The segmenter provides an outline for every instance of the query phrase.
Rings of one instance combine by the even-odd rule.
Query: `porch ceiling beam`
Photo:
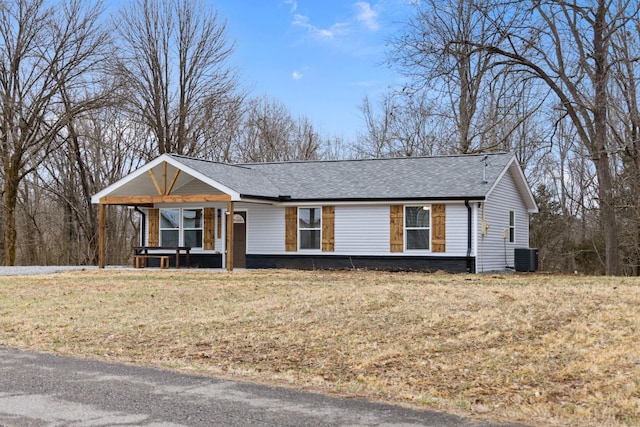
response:
[[[168,187],[165,192],[165,196],[166,195],[172,194],[171,193],[180,173],[180,169],[176,169],[173,177]]]
[[[161,189],[159,184],[152,169],[149,169],[148,172],[157,191],[159,195],[163,195],[163,190]]]
[[[109,205],[151,205],[159,203],[190,203],[213,202],[227,202],[231,201],[231,196],[226,194],[198,194],[196,195],[169,195],[147,196],[105,196],[100,199],[100,204]]]

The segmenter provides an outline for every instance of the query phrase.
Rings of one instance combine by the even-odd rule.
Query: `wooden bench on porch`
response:
[[[160,263],[160,269],[164,269],[169,267],[169,257],[171,256],[165,255],[134,255],[134,268],[143,268],[147,267],[147,260],[151,258],[155,259],[159,259]]]
[[[165,246],[141,246],[139,247],[133,247],[134,253],[134,268],[146,268],[148,259],[160,259],[160,269],[169,268],[169,262],[171,255],[164,253],[154,253],[149,251],[163,252],[161,251],[175,251],[175,267],[180,269],[180,256],[183,251],[185,255],[186,266],[191,267],[190,258],[190,253],[191,247],[185,246],[173,246],[169,247]]]

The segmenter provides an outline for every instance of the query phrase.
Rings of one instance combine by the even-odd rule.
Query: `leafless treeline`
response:
[[[234,45],[228,38],[225,20],[203,0],[130,0],[118,11],[107,13],[101,3],[78,0],[13,0],[0,3],[0,134],[1,176],[3,192],[0,227],[0,252],[4,264],[94,264],[96,260],[97,211],[90,203],[90,196],[160,153],[169,152],[223,161],[244,161],[309,159],[330,156],[341,140],[322,137],[306,117],[293,117],[282,103],[264,96],[251,96],[239,82],[239,72],[229,64]],[[110,263],[125,262],[130,253],[126,249],[137,225],[130,210],[112,208],[108,216],[108,238],[119,243],[108,245]]]
[[[542,268],[612,274],[640,274],[640,117],[637,87],[640,76],[640,4],[635,0],[423,0],[415,3],[415,13],[393,40],[387,60],[406,77],[406,86],[390,92],[375,104],[366,98],[362,105],[366,128],[357,146],[362,155],[413,155],[508,150],[516,152],[541,204],[541,213],[533,218],[531,245],[539,246]]]
[[[405,84],[378,99],[362,100],[363,130],[357,142],[323,136],[306,117],[293,117],[283,104],[266,96],[253,96],[242,84],[230,60],[234,46],[228,37],[225,20],[202,0],[130,0],[110,16],[100,4],[78,0],[16,0],[0,3],[0,141],[2,197],[0,254],[5,264],[91,264],[96,262],[96,209],[90,205],[90,196],[160,153],[169,152],[223,161],[265,161],[346,157],[412,156],[504,150],[516,152],[534,189],[542,211],[532,219],[532,245],[539,247],[542,269],[636,275],[640,273],[640,118],[637,89],[639,75],[640,25],[638,1],[628,0],[425,0],[415,2],[415,12],[393,39],[388,52],[389,65],[405,76]],[[124,263],[137,226],[133,211],[112,208],[108,212],[108,238],[119,244],[109,244],[108,263]]]

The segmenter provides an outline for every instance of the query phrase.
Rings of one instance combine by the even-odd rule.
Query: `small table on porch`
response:
[[[175,250],[176,253],[175,258],[175,267],[180,269],[180,255],[184,250],[186,263],[186,267],[190,268],[190,253],[191,247],[185,246],[139,246],[137,247],[133,247],[134,252],[134,256],[139,255],[150,256],[149,251],[171,251]]]

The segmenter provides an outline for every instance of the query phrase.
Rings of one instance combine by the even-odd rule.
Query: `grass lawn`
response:
[[[462,275],[370,272],[288,271],[274,270],[225,273],[149,269],[138,271],[89,271],[37,276],[0,277],[0,346],[152,366],[404,404],[490,420],[543,425],[607,426],[640,425],[640,278],[620,278],[538,275]]]

